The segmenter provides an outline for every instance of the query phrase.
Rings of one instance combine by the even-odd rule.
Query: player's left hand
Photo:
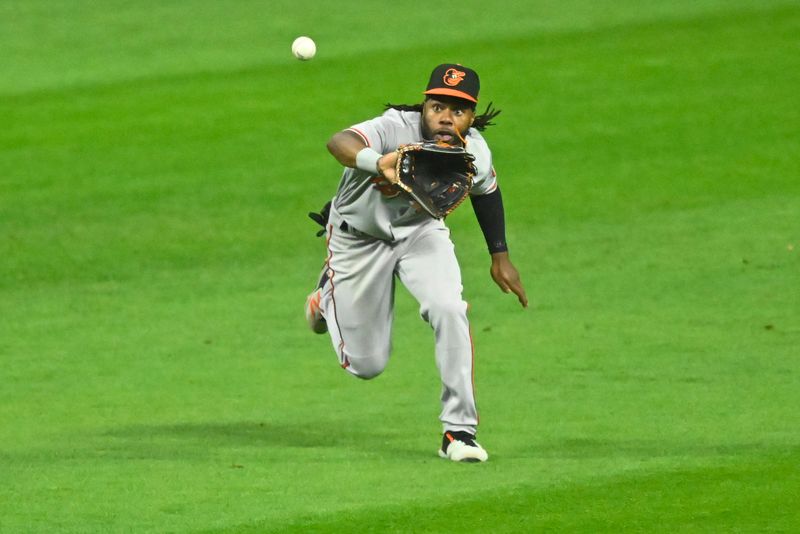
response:
[[[508,252],[499,252],[492,254],[492,264],[490,270],[491,275],[496,284],[506,293],[512,292],[517,296],[520,303],[526,309],[528,305],[528,300],[518,272],[508,257]]]

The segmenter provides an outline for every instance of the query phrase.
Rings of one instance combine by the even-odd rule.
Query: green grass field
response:
[[[721,0],[512,2],[495,7],[473,0],[446,7],[420,2],[276,2],[7,0],[0,7],[0,532],[799,532],[800,520],[800,2]],[[504,110],[487,132],[505,198],[510,249],[532,302],[527,311],[493,285],[481,232],[468,204],[450,217],[475,333],[480,439],[492,456],[486,465],[460,465],[439,460],[439,389],[431,334],[407,292],[399,288],[393,358],[385,374],[370,382],[357,381],[339,368],[328,338],[308,333],[301,307],[323,260],[324,246],[306,212],[319,209],[335,190],[341,169],[324,148],[331,133],[379,113],[384,103],[417,103],[433,65],[452,61],[474,67],[482,76],[482,100]],[[316,38],[319,55],[308,63],[290,57],[289,43],[301,33]]]

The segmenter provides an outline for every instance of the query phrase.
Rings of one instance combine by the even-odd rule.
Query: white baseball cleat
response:
[[[448,431],[444,433],[442,445],[438,452],[440,457],[459,462],[484,462],[488,460],[488,454],[475,439],[475,436],[465,431]]]
[[[316,288],[307,298],[305,308],[305,316],[310,329],[317,334],[323,334],[328,331],[327,324],[321,313],[320,303],[322,291],[322,288]]]

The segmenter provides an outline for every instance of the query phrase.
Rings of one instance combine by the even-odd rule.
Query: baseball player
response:
[[[335,133],[326,146],[335,159],[345,167],[337,192],[329,206],[329,213],[316,217],[324,224],[327,240],[327,256],[317,288],[307,297],[305,312],[310,328],[317,333],[329,333],[341,366],[356,377],[369,380],[383,371],[390,357],[395,279],[403,283],[419,303],[421,317],[431,325],[435,339],[435,356],[442,383],[440,420],[444,428],[439,456],[455,461],[484,462],[489,456],[475,438],[479,419],[473,385],[473,346],[460,272],[449,231],[442,220],[431,217],[396,186],[397,149],[402,145],[429,141],[464,147],[473,156],[476,171],[469,197],[491,254],[491,276],[503,291],[514,293],[523,307],[527,307],[527,298],[516,267],[510,261],[506,243],[503,205],[489,147],[480,132],[498,112],[475,113],[479,92],[479,79],[476,71],[458,64],[442,64],[432,71],[422,104],[391,106],[380,116]]]

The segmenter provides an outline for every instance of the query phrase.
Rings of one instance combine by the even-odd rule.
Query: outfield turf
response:
[[[797,1],[720,0],[511,2],[495,7],[473,0],[446,8],[420,2],[347,1],[310,6],[289,2],[7,0],[0,10],[0,532],[799,532],[800,528],[800,5]],[[430,332],[405,289],[398,291],[393,359],[383,376],[366,383],[341,371],[327,337],[308,333],[301,308],[319,270],[325,248],[307,214],[333,195],[341,169],[324,147],[331,133],[381,112],[382,104],[418,102],[432,66],[450,60],[472,66],[483,76],[482,102],[504,110],[487,132],[505,199],[510,247],[532,302],[527,311],[493,285],[481,232],[468,204],[450,217],[475,335],[480,439],[491,455],[486,465],[460,465],[439,460],[438,385]],[[317,39],[318,57],[299,63],[288,50],[300,33]]]

